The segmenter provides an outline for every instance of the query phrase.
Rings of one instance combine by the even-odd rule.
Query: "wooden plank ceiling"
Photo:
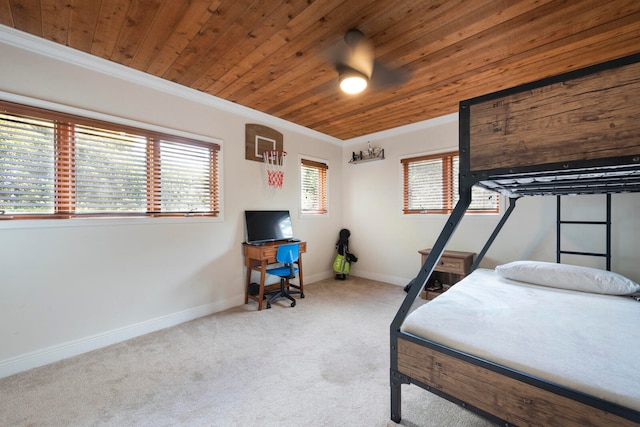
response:
[[[634,53],[640,52],[640,0],[597,0],[213,0],[0,0],[0,23],[73,48],[281,118],[344,140],[456,112],[461,100]],[[410,80],[401,85],[346,96],[338,89],[338,73],[326,55],[351,27],[361,30],[374,46],[377,61],[411,74]]]

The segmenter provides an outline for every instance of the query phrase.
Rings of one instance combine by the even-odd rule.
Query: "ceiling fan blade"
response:
[[[374,68],[374,54],[372,45],[367,41],[363,40],[351,48],[351,51],[346,64],[353,69],[360,72],[370,78],[372,76]]]
[[[327,51],[327,58],[336,68],[339,72],[345,69],[351,69],[359,72],[370,78],[373,72],[374,55],[371,43],[364,39],[364,35],[358,30],[350,30],[340,41]]]
[[[383,89],[395,86],[399,86],[409,81],[412,76],[411,72],[398,68],[392,68],[376,60],[373,69],[373,73],[371,76],[370,82],[372,89]]]

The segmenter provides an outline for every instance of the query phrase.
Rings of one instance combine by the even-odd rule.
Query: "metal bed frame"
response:
[[[478,185],[505,195],[509,201],[508,207],[471,267],[472,271],[476,269],[513,211],[519,198],[525,196],[579,194],[606,194],[628,192],[640,192],[640,138],[636,138],[630,147],[627,140],[624,155],[584,160],[557,161],[543,164],[475,170],[471,167],[473,152],[471,132],[471,107],[479,103],[496,102],[514,94],[532,92],[551,85],[555,85],[625,66],[640,63],[640,53],[627,57],[465,101],[460,102],[460,152],[459,200],[426,259],[390,326],[390,371],[391,419],[398,423],[401,419],[401,384],[414,384],[475,412],[488,419],[506,426],[519,424],[542,425],[546,423],[543,419],[536,419],[535,411],[536,403],[543,400],[551,406],[555,400],[560,402],[556,412],[558,425],[579,425],[586,422],[596,425],[640,425],[640,411],[628,408],[587,395],[496,364],[419,337],[402,332],[400,328],[417,296],[428,280],[472,200],[472,186]],[[505,379],[510,387],[522,387],[525,394],[535,389],[534,397],[522,397],[521,409],[514,404],[512,408],[494,407],[480,404],[464,392],[460,393],[434,379],[430,379],[441,366],[440,358],[446,361],[459,361],[474,371],[491,378]],[[572,414],[564,418],[562,413],[568,406],[572,411],[584,413],[584,419],[578,423]],[[409,370],[402,359],[405,351],[410,352],[411,363],[424,363],[424,367],[416,365]],[[455,369],[444,373],[454,381],[465,381]],[[638,105],[636,119],[640,122],[640,98],[635,98]],[[640,135],[640,124],[636,134]]]

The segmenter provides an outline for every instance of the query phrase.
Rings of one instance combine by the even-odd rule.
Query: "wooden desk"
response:
[[[258,303],[258,310],[262,310],[265,290],[265,278],[267,265],[277,262],[276,257],[277,248],[281,245],[292,243],[290,242],[268,242],[261,245],[254,245],[243,243],[244,260],[246,269],[245,298],[245,305],[251,299]],[[290,286],[297,288],[303,293],[303,278],[302,253],[306,253],[306,242],[299,242],[300,255],[297,263],[299,271],[298,276],[299,285],[290,284]],[[260,276],[259,291],[258,295],[249,295],[249,286],[251,282],[251,272],[254,270],[260,272]]]

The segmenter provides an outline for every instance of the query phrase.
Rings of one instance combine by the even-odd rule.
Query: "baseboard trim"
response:
[[[304,283],[306,284],[310,284],[315,282],[333,277],[334,274],[332,270],[328,270],[326,271],[311,275],[304,275]]]
[[[402,278],[394,276],[383,275],[375,273],[365,272],[359,270],[353,275],[363,278],[382,282],[399,286],[404,286],[408,284],[411,279]]]
[[[72,341],[48,347],[0,361],[0,379],[14,374],[45,365],[101,348],[173,326],[243,304],[245,295],[235,297],[159,317]]]

